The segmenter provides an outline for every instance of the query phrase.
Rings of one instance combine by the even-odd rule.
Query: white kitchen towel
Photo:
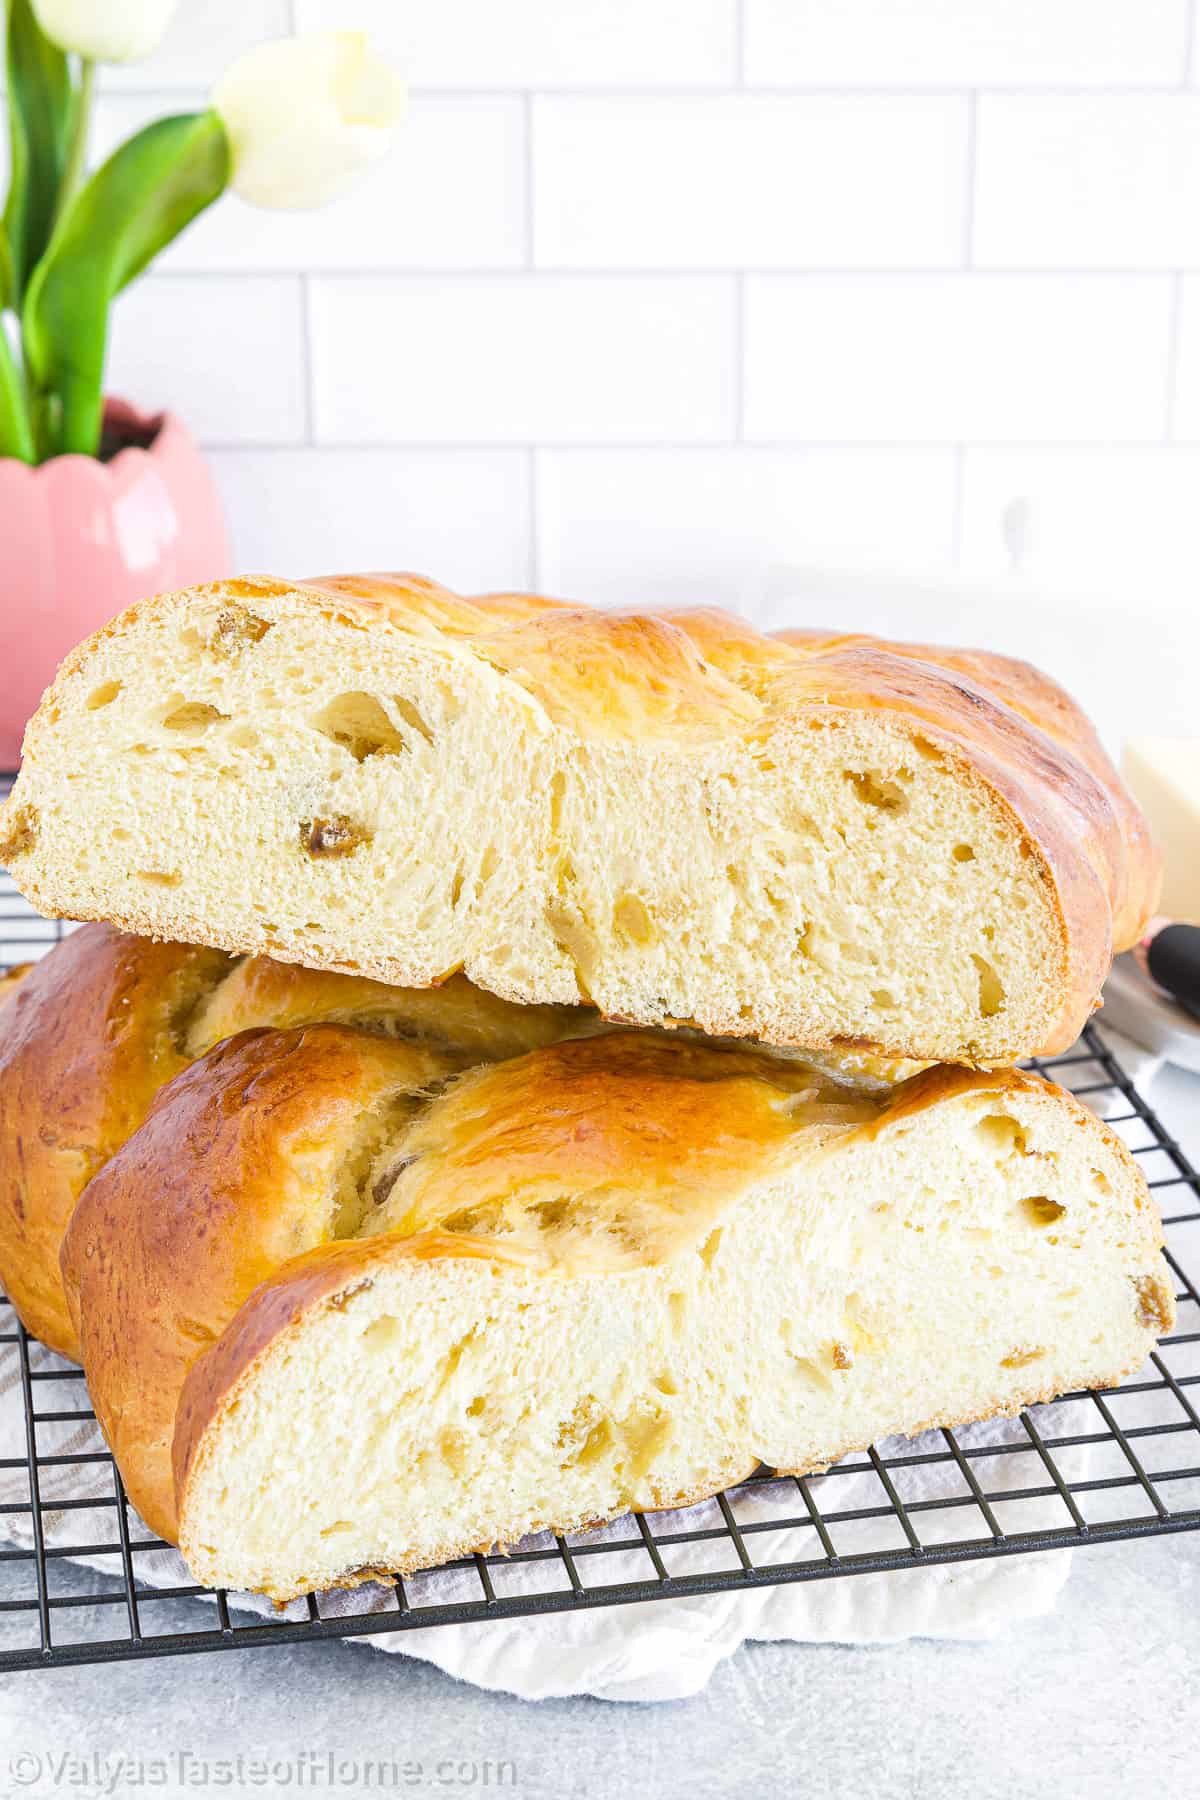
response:
[[[886,1642],[913,1636],[983,1638],[1052,1609],[1070,1571],[1071,1551],[1054,1551],[911,1570],[805,1580],[784,1585],[530,1617],[373,1634],[365,1640],[383,1650],[416,1656],[477,1685],[530,1698],[588,1694],[607,1699],[649,1701],[686,1697],[704,1686],[716,1665],[748,1640]],[[50,1550],[116,1542],[112,1474],[98,1429],[90,1419],[39,1426],[44,1541]],[[981,1488],[993,1497],[997,1523],[1007,1534],[1052,1529],[1071,1523],[1058,1493],[1029,1499],[1021,1491],[1052,1485],[1035,1446],[1020,1422],[999,1420],[960,1429],[955,1435]],[[910,1440],[892,1439],[879,1447],[882,1457],[931,1457],[889,1471],[924,1545],[964,1535],[985,1539],[989,1529],[977,1506],[957,1504],[971,1491],[941,1432]],[[855,1457],[808,1484],[841,1556],[905,1546],[904,1531],[868,1458]],[[669,1574],[678,1575],[737,1565],[716,1500],[652,1521]],[[4,1346],[0,1355],[0,1507],[29,1504],[21,1369],[15,1347]],[[739,1526],[806,1516],[795,1483],[749,1484],[729,1501]],[[823,1561],[822,1546],[810,1525],[749,1533],[756,1563]],[[436,1605],[480,1598],[479,1577],[472,1569],[435,1571],[408,1579],[412,1605]],[[563,1564],[556,1558],[492,1565],[495,1590],[505,1596],[563,1588]],[[647,1551],[640,1548],[578,1557],[583,1585],[643,1579],[653,1574]],[[1071,1437],[1096,1429],[1092,1404],[1085,1399],[1034,1409],[1035,1425],[1043,1440]],[[136,1555],[137,1576],[152,1587],[189,1586],[190,1578],[176,1551],[164,1549]],[[375,1586],[322,1598],[325,1616],[395,1611],[393,1590]],[[80,1381],[36,1383],[43,1411],[64,1411],[84,1404]],[[1153,1058],[1106,1033],[1127,1072],[1144,1086],[1157,1064]],[[1084,1445],[1055,1450],[1054,1460],[1068,1482],[1086,1478],[1090,1450]],[[0,1534],[24,1548],[33,1542],[28,1514],[0,1512]],[[588,1543],[637,1540],[636,1522],[626,1519],[581,1539]],[[121,1555],[84,1551],[76,1560],[122,1579]],[[669,1532],[711,1528],[721,1534],[694,1544],[669,1544]],[[239,1595],[229,1604],[265,1616],[279,1616],[261,1597]],[[67,1368],[38,1345],[30,1346],[33,1369]],[[83,1453],[94,1461],[56,1464],[46,1458]],[[298,1602],[284,1616],[305,1619],[308,1607]],[[878,1518],[835,1519],[866,1510],[880,1512]]]

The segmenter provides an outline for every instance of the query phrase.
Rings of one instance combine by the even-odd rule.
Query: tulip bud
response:
[[[226,128],[232,155],[231,187],[246,201],[263,208],[300,210],[322,206],[346,189],[360,172],[385,154],[406,108],[406,88],[397,74],[370,51],[365,34],[350,32],[310,33],[262,44],[239,57],[213,89],[212,104]]]
[[[175,10],[176,0],[31,0],[34,13],[42,33],[61,48],[93,61],[124,63],[146,58],[157,48]]]

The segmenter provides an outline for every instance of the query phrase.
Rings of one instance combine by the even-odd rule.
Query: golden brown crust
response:
[[[86,1183],[140,1125],[158,1088],[218,1042],[249,1027],[348,1022],[409,1041],[427,1042],[472,1060],[510,1057],[568,1034],[600,1029],[598,1017],[581,1008],[513,1006],[455,976],[439,988],[412,990],[253,957],[239,962],[224,953],[127,935],[106,924],[90,924],[71,934],[40,961],[0,982],[0,1282],[30,1333],[60,1353],[78,1361],[81,1349],[61,1285],[59,1251],[69,1218]]]
[[[418,1041],[447,1045],[487,1060],[519,1055],[567,1036],[585,1035],[604,1028],[599,1015],[589,1008],[545,1005],[516,1006],[476,986],[459,973],[427,989],[402,989],[366,977],[308,968],[259,956],[240,961],[195,1014],[188,1033],[188,1051],[194,1058],[239,1031],[256,1027],[284,1028],[315,1023],[353,1024]]]
[[[91,1181],[74,1211],[62,1248],[63,1278],[80,1337],[93,1405],[137,1507],[151,1528],[168,1537],[175,1531],[170,1459],[179,1389],[193,1360],[218,1339],[247,1295],[290,1259],[337,1229],[335,1193],[338,1171],[356,1147],[359,1122],[372,1107],[419,1092],[448,1073],[453,1064],[429,1050],[333,1025],[283,1033],[249,1032],[227,1042],[185,1071],[156,1098],[143,1125]]]
[[[0,1040],[0,1281],[29,1331],[58,1352],[77,1359],[79,1346],[62,1290],[57,1263],[62,1236],[78,1197],[90,1177],[141,1122],[158,1087],[187,1065],[179,1043],[194,996],[228,967],[229,958],[218,952],[133,939],[105,925],[90,925],[73,934],[29,971],[3,1006]]]
[[[603,613],[533,596],[505,594],[466,599],[421,578],[399,575],[344,576],[296,585],[255,576],[200,591],[255,618],[254,601],[307,605],[350,630],[404,633],[481,659],[524,688],[550,719],[564,722],[585,738],[692,745],[731,737],[762,745],[871,715],[924,752],[942,758],[1010,824],[1044,887],[1058,943],[1052,1002],[1033,1037],[992,1048],[992,1061],[1061,1049],[1072,1041],[1095,1004],[1113,952],[1134,942],[1155,907],[1160,863],[1144,821],[1082,714],[1061,689],[1029,666],[1001,656],[799,630],[768,637],[737,618],[709,609],[652,615]],[[136,619],[170,611],[179,596],[164,595],[141,603],[72,654],[27,734],[26,757],[35,762],[64,688],[98,645]],[[830,1047],[819,1018],[763,1028],[734,1014],[704,1020],[709,1031]],[[17,863],[30,842],[16,796],[3,816]],[[931,1049],[898,1039],[878,1044],[887,1056],[924,1056]],[[133,931],[151,926],[150,912],[121,920]],[[276,955],[304,957],[304,947],[280,944]],[[381,963],[369,973],[400,980],[398,970]],[[261,948],[230,936],[230,949]],[[971,1061],[969,1044],[953,1053]]]
[[[802,1125],[814,1150],[828,1133],[876,1119],[885,1097],[847,1088],[802,1063],[648,1033],[623,1033],[544,1048],[534,1056],[481,1068],[462,1078],[406,1130],[397,1148],[405,1162],[377,1216],[379,1229],[408,1237],[432,1231],[482,1232],[514,1252],[524,1248],[535,1262],[610,1269],[663,1261],[703,1235],[740,1187],[767,1173],[782,1154],[794,1154]],[[565,1195],[571,1203],[560,1224],[547,1223],[543,1209],[561,1209]]]
[[[140,1124],[158,1087],[216,1044],[248,1028],[334,1024],[351,1025],[409,1042],[426,1043],[468,1063],[499,1061],[569,1037],[605,1031],[599,1016],[585,1008],[512,1005],[455,976],[436,989],[401,989],[357,977],[150,941],[95,923],[73,933],[39,963],[13,971],[0,984],[0,1283],[31,1333],[62,1354],[78,1360],[80,1348],[61,1283],[59,1252],[69,1217],[85,1184]]]

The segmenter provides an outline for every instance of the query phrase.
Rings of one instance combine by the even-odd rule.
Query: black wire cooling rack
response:
[[[141,1526],[94,1425],[81,1371],[30,1339],[1,1295],[0,1299],[0,1616],[0,1672],[408,1630],[981,1560],[1200,1528],[1200,1419],[1192,1398],[1200,1378],[1200,1176],[1139,1094],[1100,1026],[1090,1025],[1071,1053],[1030,1065],[1087,1099],[1118,1131],[1141,1162],[1164,1216],[1179,1308],[1177,1330],[1161,1341],[1144,1369],[1117,1389],[1088,1392],[1021,1415],[1003,1435],[970,1427],[893,1440],[814,1478],[779,1477],[766,1470],[697,1508],[628,1519],[600,1531],[528,1540],[507,1554],[476,1555],[429,1575],[294,1604],[279,1615],[250,1612],[245,1598],[188,1585],[180,1562]],[[0,965],[36,958],[61,937],[64,928],[39,919],[0,874]],[[99,1570],[94,1591],[78,1593],[80,1560]],[[199,1608],[168,1604],[202,1598],[209,1602],[211,1623],[195,1624]]]

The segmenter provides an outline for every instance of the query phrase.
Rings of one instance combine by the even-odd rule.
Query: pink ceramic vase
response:
[[[108,400],[105,412],[106,437],[131,440],[106,462],[72,453],[35,467],[0,457],[0,769],[16,768],[24,726],[63,657],[78,642],[138,598],[230,573],[230,549],[218,496],[209,469],[185,426],[172,414],[143,418],[122,401]]]

